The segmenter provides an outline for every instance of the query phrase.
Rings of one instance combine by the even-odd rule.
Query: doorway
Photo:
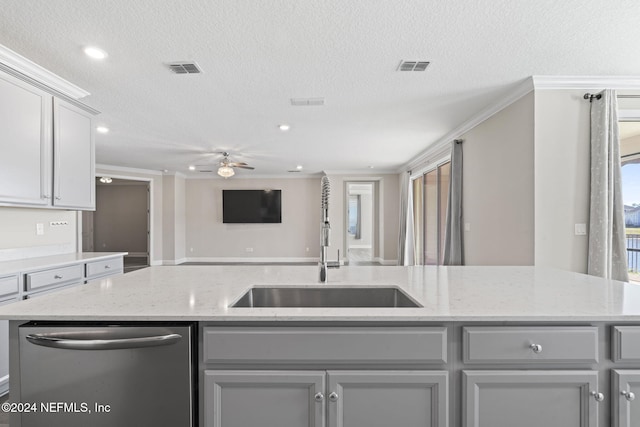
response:
[[[82,233],[83,251],[92,252],[129,252],[124,258],[124,267],[125,273],[133,271],[149,266],[150,258],[150,183],[146,181],[113,178],[107,179],[96,178],[96,212],[84,212],[82,216]]]
[[[349,265],[369,265],[373,262],[374,256],[374,182],[346,182],[347,196],[347,225],[345,228],[345,236],[347,260]]]

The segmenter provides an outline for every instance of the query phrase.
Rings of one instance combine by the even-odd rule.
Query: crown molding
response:
[[[453,140],[459,138],[464,134],[502,110],[534,90],[533,79],[530,76],[518,84],[505,96],[497,102],[483,110],[465,122],[436,141],[418,155],[395,171],[397,173],[411,170],[430,162],[434,159],[442,157],[445,152],[450,149],[450,145]]]
[[[0,45],[0,63],[56,91],[76,100],[90,95],[90,93],[55,74],[13,51],[5,46]]]
[[[100,174],[101,175],[109,173],[103,171],[109,171],[124,172],[142,174],[163,176],[163,171],[135,168],[110,165],[102,164],[96,164],[96,175]]]
[[[579,89],[603,89],[607,88],[614,89],[640,89],[640,76],[556,76],[539,75],[531,77],[535,90],[548,90]]]
[[[340,170],[324,170],[322,174],[331,175],[341,175],[360,176],[383,175],[397,174],[399,172],[394,169],[375,169],[377,168],[369,169],[364,170],[360,169]]]
[[[263,174],[255,175],[235,175],[227,179],[230,181],[236,180],[259,179],[309,179],[320,178],[322,174],[316,173],[308,173],[304,174],[296,173],[290,173],[288,174],[281,174],[267,175]],[[219,176],[214,172],[210,173],[201,173],[197,175],[187,175],[185,179],[204,180],[226,180]]]

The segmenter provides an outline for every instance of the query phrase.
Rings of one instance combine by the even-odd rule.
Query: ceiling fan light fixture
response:
[[[233,169],[234,168],[228,167],[230,166],[223,165],[217,170],[218,175],[226,179],[234,175],[235,173]]]

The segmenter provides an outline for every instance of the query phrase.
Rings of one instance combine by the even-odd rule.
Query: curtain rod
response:
[[[583,97],[585,100],[589,100],[591,103],[594,99],[598,99],[598,100],[602,98],[602,94],[597,94],[585,93]],[[617,95],[617,98],[630,99],[635,99],[640,98],[640,94],[636,95],[632,95],[630,94],[626,95],[622,94],[624,95]]]

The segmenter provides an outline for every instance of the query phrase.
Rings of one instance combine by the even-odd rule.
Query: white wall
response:
[[[225,180],[215,179],[187,179],[185,192],[186,256],[189,261],[237,261],[254,259],[280,261],[317,261],[319,254],[321,209],[320,208],[320,178],[290,179],[233,179]],[[266,189],[282,189],[282,224],[222,224],[222,189]],[[254,252],[247,252],[246,248],[252,248]]]
[[[463,135],[463,210],[464,222],[470,224],[470,231],[464,232],[465,265],[534,265],[534,97],[531,93],[512,104]]]
[[[582,98],[585,90],[544,90],[535,92],[535,266],[554,267],[572,271],[586,273],[587,269],[588,236],[575,236],[573,224],[580,223],[588,224],[589,211],[590,163],[590,104]]]
[[[73,211],[45,209],[0,207],[0,261],[75,252],[77,247],[77,213]],[[44,227],[44,235],[36,235],[36,223],[42,223]],[[67,221],[69,225],[54,227],[50,226],[51,221]]]

